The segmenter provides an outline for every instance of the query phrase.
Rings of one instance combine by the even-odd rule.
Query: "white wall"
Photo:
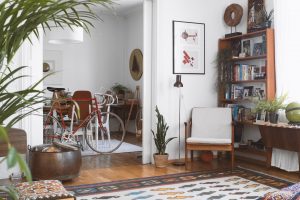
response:
[[[79,44],[57,45],[52,45],[45,42],[44,45],[45,46],[44,50],[51,50],[60,51],[62,55],[62,60],[63,66],[61,67],[63,80],[61,86],[67,88],[71,91],[80,90],[89,90],[93,92],[99,92],[101,87],[110,88],[114,82],[118,82],[122,83],[124,82],[121,70],[120,69],[123,64],[123,51],[125,36],[124,37],[125,32],[123,29],[123,18],[121,17],[110,15],[101,15],[103,22],[98,21],[93,23],[96,27],[91,29],[91,35],[84,33],[84,42]],[[44,40],[47,41],[47,34]]]
[[[84,42],[79,44],[73,44],[55,45],[47,43],[47,33],[44,42],[44,60],[50,60],[56,54],[61,54],[62,66],[56,66],[58,71],[57,75],[50,76],[45,82],[45,86],[64,87],[71,91],[80,90],[89,90],[93,92],[99,92],[101,88],[108,89],[116,82],[123,84],[127,86],[134,91],[137,84],[141,86],[142,80],[138,81],[135,81],[131,78],[129,70],[129,60],[131,51],[136,48],[143,50],[143,15],[142,7],[138,7],[126,14],[126,16],[110,15],[100,15],[104,22],[94,22],[95,28],[91,28],[91,35],[84,33]],[[60,80],[59,76],[61,76],[61,82]]]
[[[136,81],[131,77],[129,69],[129,60],[132,50],[136,49],[140,49],[143,53],[143,11],[142,7],[137,7],[136,9],[132,11],[124,17],[124,28],[125,32],[124,37],[125,35],[124,46],[124,56],[122,68],[123,68],[124,76],[124,83],[133,91],[135,91],[137,85],[139,85],[141,90],[141,95],[142,93],[142,89],[143,75],[140,80]]]
[[[154,23],[154,45],[156,45],[154,52],[154,60],[153,85],[154,93],[153,106],[157,105],[164,116],[170,127],[167,137],[178,136],[178,89],[173,87],[175,80],[175,76],[172,72],[173,63],[172,62],[172,20],[177,20],[184,21],[205,23],[206,33],[205,31],[206,40],[205,55],[206,53],[205,75],[182,75],[182,81],[184,86],[182,89],[182,96],[181,137],[184,138],[184,127],[183,122],[189,119],[190,112],[192,107],[199,106],[217,106],[217,94],[215,90],[216,70],[214,62],[218,49],[218,39],[226,34],[226,28],[223,19],[224,8],[228,5],[227,1],[211,0],[212,1],[200,0],[163,0],[165,1],[155,0],[154,5],[155,20]],[[174,159],[178,157],[178,140],[170,142],[167,151],[170,155],[170,159]],[[153,121],[156,122],[154,112],[153,115]],[[183,154],[183,144],[181,150]],[[185,142],[182,139],[182,144]]]

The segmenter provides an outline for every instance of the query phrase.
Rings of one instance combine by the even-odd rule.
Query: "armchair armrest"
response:
[[[184,123],[185,127],[185,140],[191,136],[191,129],[192,121],[191,120],[189,121]]]

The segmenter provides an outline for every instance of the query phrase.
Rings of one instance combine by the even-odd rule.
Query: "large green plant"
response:
[[[167,154],[165,152],[167,144],[172,140],[176,138],[177,137],[173,137],[166,139],[166,134],[169,128],[169,127],[165,121],[164,117],[159,111],[157,105],[155,111],[156,112],[157,120],[156,129],[156,133],[152,130],[151,130],[153,135],[155,144],[159,155],[163,155]]]
[[[29,40],[32,33],[39,39],[39,27],[42,27],[44,31],[47,29],[51,30],[54,26],[63,28],[82,27],[87,33],[93,25],[90,21],[101,19],[92,11],[92,7],[98,5],[108,7],[113,3],[112,0],[22,0],[3,0],[0,4],[0,140],[7,144],[8,152],[7,156],[0,161],[1,163],[6,161],[8,167],[10,168],[18,164],[28,180],[31,181],[31,175],[27,165],[17,152],[10,142],[6,131],[19,121],[31,113],[35,111],[34,105],[40,104],[43,100],[41,93],[37,88],[42,80],[23,90],[11,90],[15,82],[26,77],[20,73],[24,67],[18,67],[14,69],[9,67],[14,56],[25,40]],[[17,198],[12,188],[8,187],[0,187],[0,190],[8,191],[15,200]],[[8,64],[2,67],[4,63]]]

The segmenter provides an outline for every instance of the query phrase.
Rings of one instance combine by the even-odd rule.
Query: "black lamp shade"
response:
[[[183,87],[183,83],[181,81],[181,75],[176,75],[176,82],[174,83],[174,87],[179,87],[177,88],[182,87]]]

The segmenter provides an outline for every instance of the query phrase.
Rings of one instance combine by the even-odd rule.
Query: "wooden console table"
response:
[[[292,126],[289,125],[284,123],[277,124],[263,123],[254,123],[254,124],[259,126],[260,133],[267,152],[267,167],[271,167],[272,149],[273,148],[283,149],[286,150],[298,152],[299,162],[299,167],[300,165],[300,127]]]

